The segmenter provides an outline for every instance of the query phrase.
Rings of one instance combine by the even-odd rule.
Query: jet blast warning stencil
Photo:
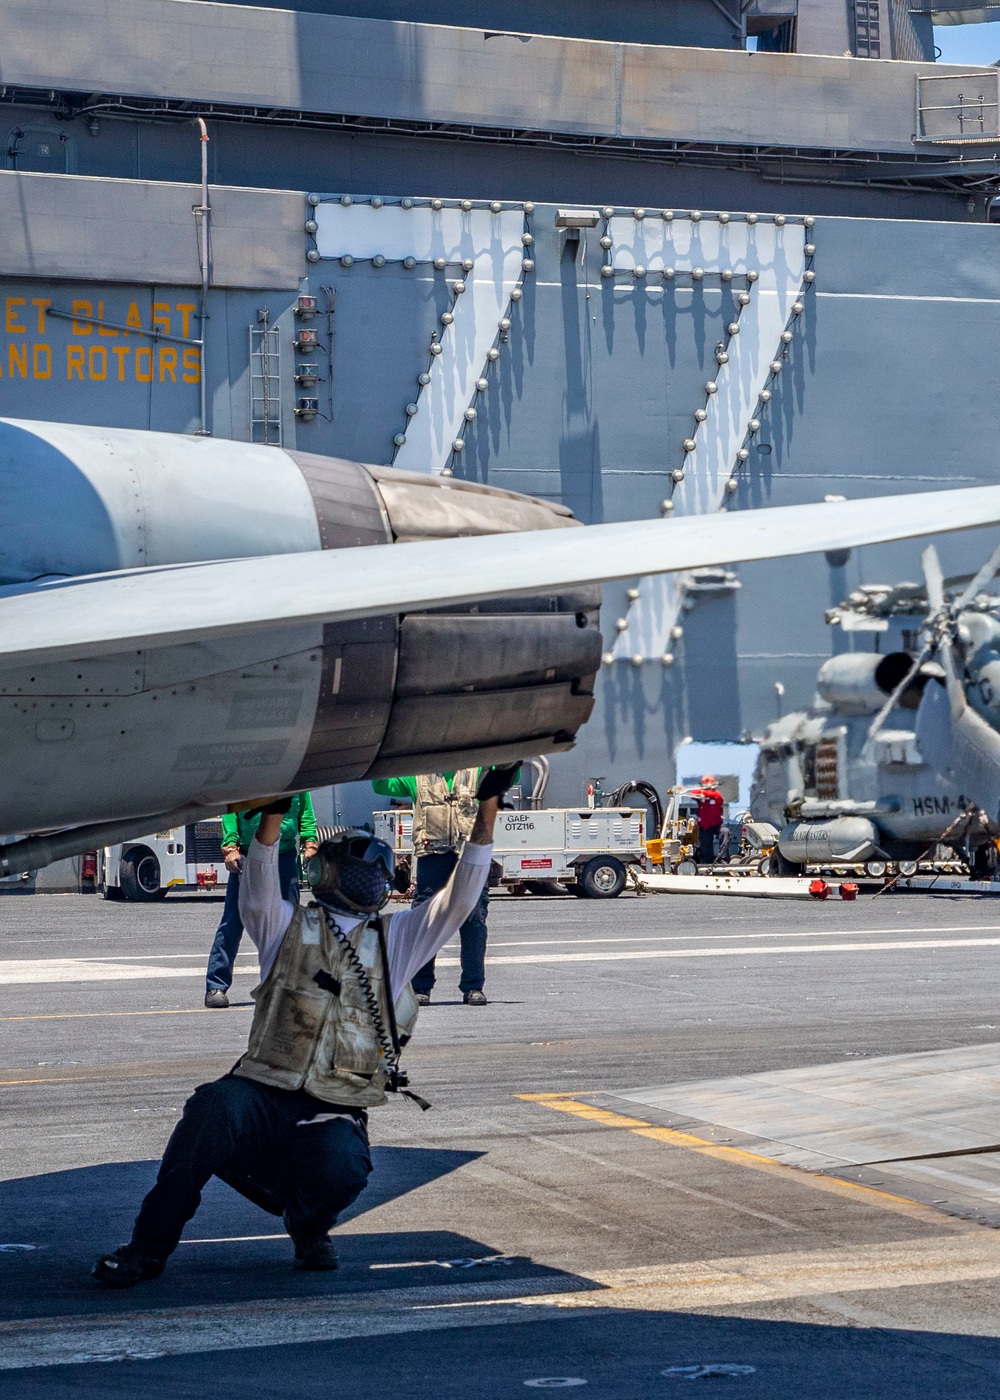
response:
[[[181,747],[173,767],[174,771],[201,771],[220,769],[225,771],[239,767],[270,767],[279,762],[288,746],[286,741],[234,741]]]
[[[251,694],[238,695],[233,698],[226,727],[231,730],[239,730],[269,728],[285,728],[293,725],[297,722],[303,699],[302,689],[269,692],[265,691]]]

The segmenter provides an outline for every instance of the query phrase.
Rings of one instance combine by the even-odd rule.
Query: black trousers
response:
[[[359,1196],[372,1169],[365,1113],[350,1114],[305,1092],[279,1089],[245,1078],[229,1075],[196,1088],[169,1140],[155,1184],[143,1202],[133,1230],[132,1243],[147,1256],[165,1260],[179,1243],[184,1226],[198,1208],[203,1188],[214,1174],[265,1209],[284,1216],[286,1227],[297,1246],[325,1236],[341,1212]],[[318,1115],[337,1115],[316,1121]]]

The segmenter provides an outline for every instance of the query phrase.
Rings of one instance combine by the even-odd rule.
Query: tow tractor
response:
[[[765,875],[771,873],[771,864],[778,837],[778,830],[771,823],[752,820],[748,812],[735,821],[725,821],[721,830],[729,846],[721,846],[713,866],[699,867],[697,860],[698,830],[698,801],[689,789],[676,785],[667,791],[658,836],[647,841],[646,848],[649,867],[664,873],[692,876],[700,873]]]
[[[641,867],[646,853],[644,808],[585,806],[561,809],[500,810],[497,820],[490,885],[503,886],[514,893],[529,893],[533,887],[561,884],[577,896],[594,899],[615,898],[626,888],[629,867]],[[374,833],[391,845],[404,869],[412,860],[412,810],[400,807],[373,813]]]
[[[163,899],[170,889],[186,893],[221,893],[227,884],[228,875],[221,852],[222,821],[216,818],[166,830],[122,844],[107,847],[97,853],[97,879],[105,899],[150,902]]]
[[[737,876],[756,875],[808,883],[809,879],[824,878],[863,882],[872,888],[890,881],[893,889],[973,890],[1000,894],[1000,882],[970,881],[968,866],[943,846],[921,861],[839,861],[803,850],[804,860],[797,864],[780,854],[778,828],[765,820],[754,820],[749,812],[722,824],[731,846],[721,847],[712,865],[697,865],[697,800],[686,787],[671,787],[666,794],[659,834],[646,842],[646,871],[656,875],[710,876],[721,881]]]

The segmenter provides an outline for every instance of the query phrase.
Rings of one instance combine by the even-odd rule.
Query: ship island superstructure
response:
[[[290,0],[282,7],[203,0],[1,0],[0,108],[5,124],[5,170],[0,172],[0,415],[202,433],[471,479],[563,501],[586,523],[995,482],[1000,233],[991,218],[1000,182],[1000,70],[936,63],[932,25],[1000,17],[990,6],[939,9],[924,0],[630,0],[612,6],[441,0]],[[633,581],[607,590],[598,709],[574,753],[553,759],[550,801],[573,802],[595,774],[610,787],[639,773],[668,780],[681,739],[732,741],[772,720],[776,680],[792,705],[807,702],[827,647],[821,610],[871,578],[911,575],[915,546]],[[960,573],[968,541],[944,541],[945,565]]]

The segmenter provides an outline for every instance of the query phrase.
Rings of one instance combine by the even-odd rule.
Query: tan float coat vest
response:
[[[247,1051],[233,1073],[284,1089],[303,1089],[325,1102],[364,1109],[384,1103],[388,1065],[359,978],[334,933],[324,910],[314,907],[296,910],[269,974],[252,994],[256,1004]],[[376,922],[358,924],[346,937],[359,957],[372,988],[387,1037],[391,1024]],[[396,1018],[400,1037],[408,1039],[416,1019],[417,1003],[409,983],[396,995]]]
[[[439,773],[416,776],[417,799],[414,806],[412,836],[415,855],[459,851],[471,833],[478,810],[476,795],[480,770],[471,768],[456,771],[450,792],[444,777]]]

